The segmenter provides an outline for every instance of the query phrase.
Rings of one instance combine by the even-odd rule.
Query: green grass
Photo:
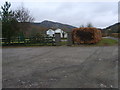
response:
[[[67,41],[61,41],[61,45],[67,45]]]
[[[118,44],[118,41],[116,40],[105,38],[101,38],[103,39],[94,45],[101,46],[109,46]]]
[[[67,40],[67,38],[61,38],[61,40]]]
[[[26,44],[26,46],[52,46],[52,43],[43,44],[37,43],[35,44]]]
[[[116,40],[106,38],[102,38],[102,40],[95,44],[85,44],[75,45],[77,44],[73,45],[71,46],[108,46],[117,45],[118,43],[118,41]],[[24,45],[25,44],[21,45],[23,44],[18,45],[20,44],[16,45],[16,46],[52,46],[52,43],[45,44],[41,44],[38,43],[34,44],[26,44]],[[62,41],[61,44],[61,46],[67,46],[67,41]],[[21,41],[21,43],[22,43],[22,42]],[[13,46],[14,46],[14,45],[13,44]]]
[[[86,46],[84,47],[95,46],[108,46],[117,45],[118,43],[118,41],[116,40],[111,39],[107,38],[102,38],[102,40],[97,43],[93,44],[86,44],[74,45],[72,46],[84,46],[82,47]]]
[[[52,43],[42,44],[43,43],[39,44],[41,43],[35,43],[31,44],[33,43],[29,44],[24,44],[18,43],[20,44],[17,43],[13,43],[15,44],[7,45],[2,45],[5,46],[53,46]]]

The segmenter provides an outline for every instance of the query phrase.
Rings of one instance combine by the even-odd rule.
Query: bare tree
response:
[[[34,20],[34,18],[30,15],[30,11],[23,6],[19,7],[16,11],[15,9],[15,14],[18,21],[19,22],[33,22]]]
[[[80,25],[80,29],[82,27],[84,27],[84,25]]]
[[[92,23],[88,23],[87,26],[88,27],[93,27]]]
[[[31,22],[35,21],[34,20],[34,18],[30,15],[30,11],[22,5],[22,6],[15,10],[15,15],[17,19],[18,23],[19,21],[20,33],[21,31],[22,35],[27,36],[27,33],[31,26],[30,23]]]

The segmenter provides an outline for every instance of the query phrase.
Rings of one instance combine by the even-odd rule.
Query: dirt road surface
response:
[[[73,47],[61,46],[59,47],[21,47],[17,48],[13,47],[12,48],[6,47],[8,48],[3,48],[3,74],[2,72],[3,77],[2,81],[3,83],[3,88],[117,88],[118,86],[118,48],[117,46],[113,46],[89,47]]]

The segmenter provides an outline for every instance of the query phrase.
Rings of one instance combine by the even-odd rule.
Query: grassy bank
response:
[[[102,38],[102,40],[95,44],[81,44],[77,45],[77,44],[71,46],[108,46],[117,45],[118,43],[118,41],[116,40],[111,39],[107,38]],[[20,44],[10,45],[11,46],[28,46],[26,47],[33,46],[55,46],[51,44],[53,43],[49,44],[51,43],[45,44],[47,45],[36,43],[38,44]],[[61,44],[61,46],[67,46],[67,41],[62,41]],[[8,46],[9,46],[9,45],[5,45]]]
[[[102,40],[94,45],[101,46],[109,46],[118,44],[118,41],[116,40],[111,39],[107,38],[102,38]]]
[[[86,44],[74,45],[72,46],[111,46],[119,44],[118,43],[118,41],[116,40],[111,39],[107,38],[102,38],[102,40],[95,44]]]

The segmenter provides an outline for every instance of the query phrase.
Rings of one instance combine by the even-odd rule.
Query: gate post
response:
[[[55,33],[55,45],[59,46],[60,44],[61,46],[60,41],[61,43],[61,38],[60,33]]]
[[[73,33],[69,32],[67,34],[67,45],[70,46],[73,44],[72,38],[72,34]]]

